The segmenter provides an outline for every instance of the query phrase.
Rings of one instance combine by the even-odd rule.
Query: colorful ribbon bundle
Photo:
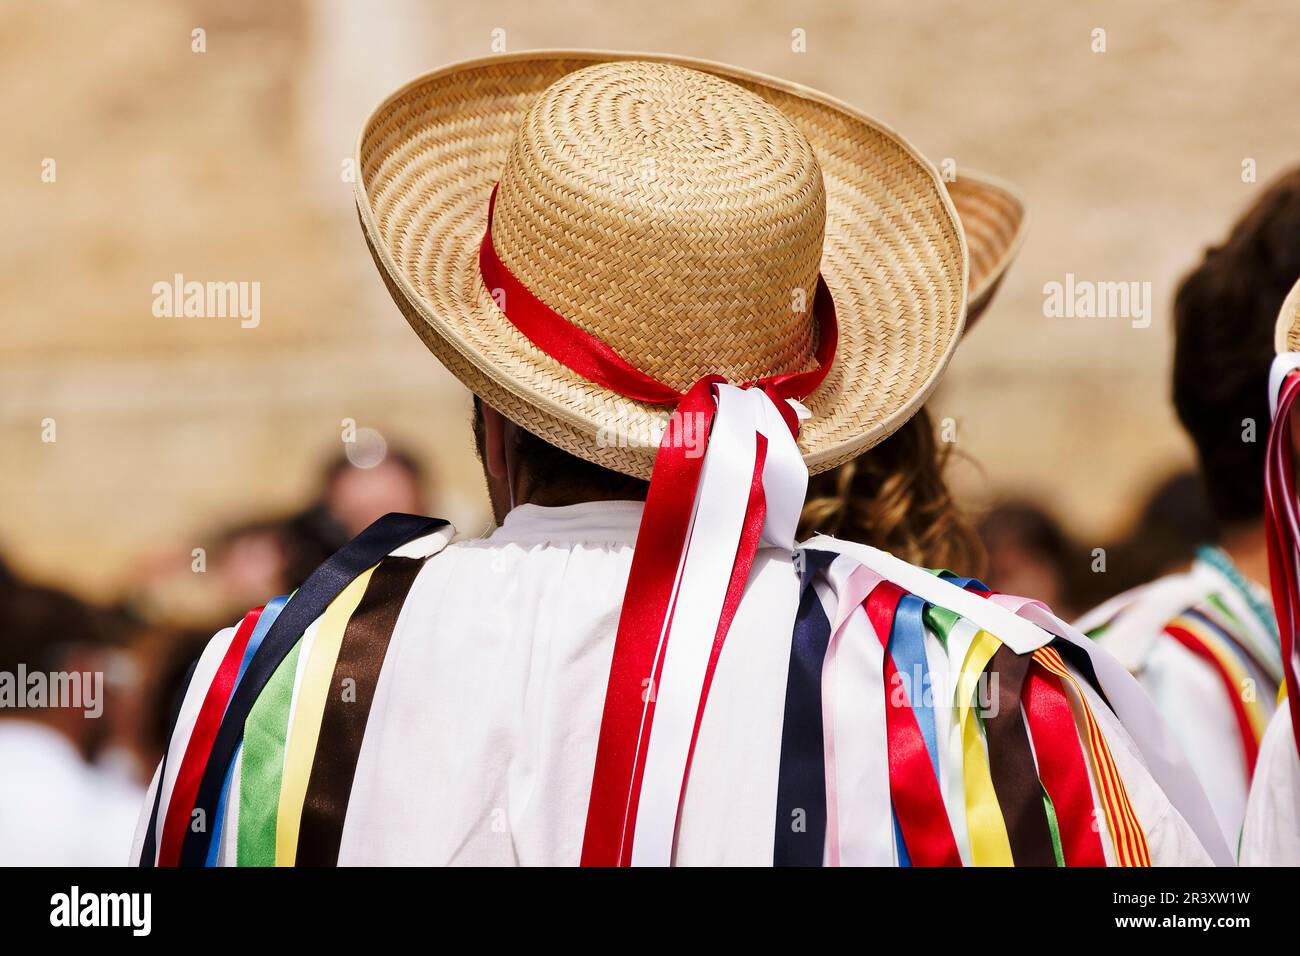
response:
[[[1280,635],[1285,689],[1294,727],[1300,727],[1300,645],[1296,631],[1300,624],[1300,519],[1295,488],[1292,443],[1294,409],[1300,394],[1300,353],[1281,353],[1275,358],[1270,375],[1269,393],[1272,421],[1268,439],[1265,480],[1265,508],[1271,587]]]
[[[598,385],[637,401],[676,405],[659,446],[623,603],[605,698],[582,852],[583,865],[670,864],[691,763],[715,668],[760,546],[791,552],[808,476],[796,443],[800,400],[820,385],[833,361],[837,337],[834,302],[820,278],[812,309],[818,330],[816,366],[807,372],[773,377],[738,388],[709,375],[683,394],[636,369],[612,349],[545,305],[501,262],[492,243],[494,188],[478,260],[482,279],[508,320],[538,348]],[[902,860],[928,864],[962,862],[938,778],[943,764],[931,707],[885,706],[883,699],[866,724],[885,727],[887,739],[871,749],[889,764],[886,774],[859,773],[860,781],[889,781],[893,813],[876,819],[894,820],[890,845]],[[827,672],[834,678],[834,648],[860,609],[878,637],[879,679],[892,686],[901,667],[925,675],[924,619],[928,613],[945,640],[964,616],[949,603],[931,601],[868,565],[860,566],[826,640]],[[990,630],[962,631],[968,649],[959,666],[958,745],[972,863],[1002,864],[1015,862],[971,694],[1002,643]],[[1058,831],[1043,808],[1031,815],[1020,785],[1033,764],[1025,730],[1012,718],[996,722],[995,739],[1012,744],[997,748],[997,774],[1025,861],[1048,863],[1046,848]],[[1141,833],[1085,697],[1076,684],[1077,706],[1090,723],[1087,739],[1120,861],[1149,863]],[[839,862],[841,848],[833,737],[827,735],[820,769],[809,754],[792,758],[801,771],[783,789],[824,776],[828,861]],[[1063,666],[1028,683],[1040,713],[1065,713],[1042,701],[1067,674]],[[679,437],[685,421],[703,422],[704,457],[691,457]],[[1021,627],[1018,653],[1031,653],[1049,638],[1035,627]],[[1082,804],[1077,761],[1070,765],[1069,824]],[[1076,862],[1102,862],[1100,851],[1079,849],[1080,838],[1068,841]],[[816,716],[813,703],[787,699],[789,708]],[[799,739],[814,740],[820,733],[790,729]],[[879,831],[861,837],[878,851]],[[1041,748],[1059,747],[1061,738],[1039,742]],[[804,809],[820,816],[814,800]],[[1046,654],[1036,666],[1051,669]]]
[[[819,538],[804,555],[803,594],[793,634],[786,696],[773,861],[779,865],[1106,865],[1106,857],[1095,820],[1094,782],[1117,864],[1150,865],[1147,844],[1087,695],[1049,642],[1052,636],[1005,613],[1029,603],[994,594],[977,581],[944,573],[928,584],[881,553]],[[951,599],[958,589],[987,601],[987,607]],[[927,584],[919,595],[892,578]],[[972,620],[949,606],[955,603],[978,615]],[[985,625],[1009,637],[1007,644]]]
[[[325,563],[289,598],[280,597],[249,613],[238,627],[218,634],[194,666],[173,718],[168,750],[157,776],[154,802],[140,858],[141,866],[212,865],[223,860],[248,865],[335,864],[355,768],[378,678],[399,609],[421,565],[443,547],[454,531],[443,520],[388,514]],[[225,819],[232,787],[239,795],[237,820]],[[326,689],[346,686],[353,690],[347,699]],[[323,734],[330,746],[317,747]]]
[[[977,581],[921,571],[869,548],[820,539],[796,555],[802,567],[798,614],[792,623],[773,837],[773,862],[779,865],[1150,865],[1150,851],[1096,712],[1110,705],[1087,648],[1026,621],[1055,622],[1041,605],[991,592]],[[418,570],[449,536],[444,529],[361,569],[333,558],[290,599],[277,598],[216,638],[197,664],[172,734],[173,765],[164,765],[142,864],[335,865],[373,695],[397,618]],[[682,786],[677,764],[650,756],[637,778],[639,815],[628,852],[632,862],[671,862]],[[325,609],[307,624],[255,696],[232,761],[215,752],[215,742],[262,648],[295,607],[310,606]],[[679,724],[687,763],[699,727],[699,688],[664,669],[657,699],[660,727]],[[214,806],[202,802],[202,781],[216,774],[221,792]],[[592,801],[584,853],[607,849],[590,842],[599,825]],[[382,536],[390,546],[409,532],[388,529]],[[718,651],[710,644],[705,669],[715,665]],[[350,698],[330,691],[354,685]]]

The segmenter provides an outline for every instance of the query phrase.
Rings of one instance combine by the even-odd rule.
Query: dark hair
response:
[[[390,446],[380,464],[395,465],[406,472],[417,485],[424,480],[424,467],[418,458],[411,452],[401,447]],[[322,471],[321,484],[323,488],[329,489],[346,473],[356,468],[345,454],[338,454],[328,461]]]
[[[601,466],[566,452],[523,428],[517,426],[511,430],[514,437],[512,450],[514,459],[527,477],[535,503],[545,505],[566,505],[591,500],[645,500],[649,486],[648,482]],[[485,456],[484,420],[480,399],[475,395],[473,425],[476,450],[481,462]]]
[[[1029,555],[1056,568],[1063,576],[1073,556],[1072,544],[1058,521],[1040,505],[1028,500],[1012,499],[1003,502],[991,509],[980,521],[979,532],[981,538],[988,546],[1007,540]]]
[[[55,671],[60,669],[70,649],[77,646],[106,644],[110,637],[108,622],[102,613],[69,593],[45,586],[19,583],[8,590],[0,607],[6,624],[0,630],[0,671],[13,672],[21,662],[32,670]]]
[[[1092,573],[1086,555],[1072,564],[1071,589],[1079,607],[1095,607],[1109,598],[1189,564],[1200,546],[1219,537],[1219,528],[1211,510],[1201,473],[1189,469],[1165,478],[1149,492],[1139,514],[1121,535],[1105,544],[1106,574]]]
[[[1180,421],[1195,444],[1210,506],[1221,525],[1249,523],[1262,515],[1264,463],[1269,416],[1266,381],[1273,354],[1273,329],[1284,298],[1300,274],[1300,169],[1294,169],[1275,181],[1233,228],[1224,244],[1210,249],[1201,264],[1182,281],[1174,304],[1175,338],[1172,398]],[[1253,442],[1244,438],[1253,421]]]
[[[811,477],[799,528],[800,541],[817,532],[872,545],[915,564],[976,575],[981,572],[985,555],[975,532],[954,501],[943,477],[951,445],[939,446],[928,411],[924,408],[882,443],[841,466]]]

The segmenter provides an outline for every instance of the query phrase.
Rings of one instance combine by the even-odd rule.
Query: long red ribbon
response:
[[[250,637],[264,608],[258,606],[246,615],[236,631],[203,701],[181,763],[168,805],[159,852],[159,866],[179,866],[182,845],[205,767],[238,675],[239,667]],[[208,826],[212,821],[203,821]]]
[[[657,676],[655,662],[661,632],[671,623],[669,613],[678,564],[686,542],[695,494],[703,464],[703,455],[685,455],[682,442],[669,437],[687,416],[697,416],[706,436],[714,418],[713,379],[704,379],[685,396],[674,413],[655,459],[654,474],[637,538],[610,669],[593,778],[582,858],[583,865],[625,865],[630,859],[632,834],[635,824],[636,802],[653,715]]]
[[[1106,866],[1106,861],[1098,830],[1099,825],[1081,742],[1071,709],[1060,680],[1036,662],[1030,666],[1023,691],[1025,710],[1033,741],[1040,779],[1054,807],[1065,866]]]
[[[891,800],[908,854],[913,866],[962,866],[961,860],[931,759],[910,701],[905,705],[895,704],[891,690],[901,684],[889,649],[889,640],[896,610],[905,592],[893,582],[880,582],[865,601],[866,612],[884,649],[884,685]]]

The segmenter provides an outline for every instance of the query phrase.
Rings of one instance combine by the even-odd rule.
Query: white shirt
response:
[[[518,506],[488,538],[453,543],[426,563],[409,593],[395,628],[360,752],[339,854],[340,864],[573,865],[580,859],[595,754],[615,635],[642,506],[632,502],[597,502],[559,508]],[[684,797],[675,856],[676,864],[771,865],[785,694],[799,581],[786,551],[760,550],[750,581],[717,665]],[[1158,864],[1208,864],[1200,842],[1147,772],[1128,737],[1109,713],[1099,715]],[[862,690],[842,675],[840,693],[849,701]]]
[[[100,771],[84,761],[70,740],[57,731],[34,722],[18,719],[0,719],[0,866],[121,866],[131,843],[130,833],[143,797],[141,789]]]
[[[1248,866],[1300,866],[1300,753],[1297,749],[1290,708],[1284,704],[1274,716],[1262,742],[1246,811],[1239,856],[1240,864]]]
[[[1075,625],[1086,633],[1098,631],[1097,642],[1121,662],[1147,690],[1201,781],[1229,846],[1237,846],[1250,785],[1241,731],[1219,672],[1210,664],[1165,632],[1165,627],[1189,609],[1201,606],[1213,596],[1228,606],[1236,623],[1232,637],[1266,666],[1255,677],[1260,685],[1255,692],[1260,706],[1270,715],[1281,675],[1281,658],[1276,642],[1233,582],[1211,564],[1198,559],[1187,573],[1172,574],[1113,598],[1084,616]]]

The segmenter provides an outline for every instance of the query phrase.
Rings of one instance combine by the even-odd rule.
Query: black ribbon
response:
[[[792,636],[782,734],[774,840],[773,865],[820,867],[824,860],[827,814],[821,684],[822,670],[832,628],[813,585],[839,554],[803,548],[800,553],[805,563],[801,577],[802,594]]]

